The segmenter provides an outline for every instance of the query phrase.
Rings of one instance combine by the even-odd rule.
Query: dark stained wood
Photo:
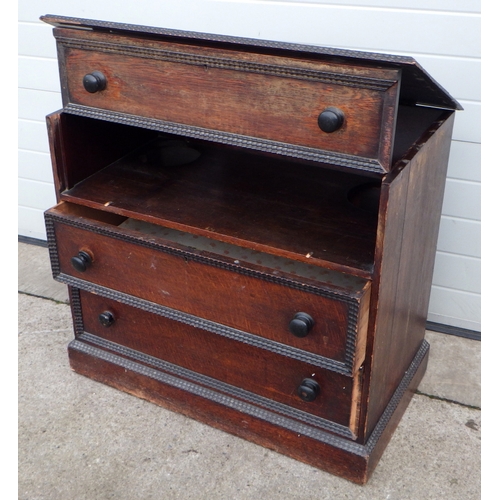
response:
[[[59,203],[60,200],[60,192],[66,187],[67,183],[65,179],[65,172],[64,163],[62,157],[62,147],[60,133],[60,121],[61,111],[50,114],[46,117],[46,121],[48,136],[49,147],[51,156],[52,168],[55,192],[56,198]]]
[[[78,373],[141,398],[245,439],[359,484],[363,484],[367,482],[417,387],[427,367],[428,352],[411,377],[410,383],[402,398],[396,401],[396,405],[387,422],[381,421],[380,434],[369,446],[351,445],[349,441],[327,433],[315,436],[313,428],[305,428],[300,432],[274,424],[262,417],[256,418],[229,406],[183,390],[154,378],[85,352],[70,344],[68,350],[71,367]]]
[[[349,202],[349,191],[366,183],[366,179],[356,175],[340,173],[325,169],[315,169],[314,175],[295,163],[250,155],[230,148],[220,148],[198,141],[190,141],[189,146],[201,152],[201,157],[193,163],[176,167],[160,167],[144,162],[144,155],[133,155],[116,162],[61,194],[61,199],[85,204],[95,208],[106,210],[258,250],[333,269],[345,270],[368,278],[372,269],[376,234],[377,211],[361,209]]]
[[[378,159],[387,170],[390,166],[394,120],[399,81],[399,69],[380,69],[370,72],[369,77],[373,79],[380,73],[385,73],[385,88],[367,88],[361,83],[346,86],[336,84],[336,68],[330,69],[325,62],[309,70],[310,63],[300,64],[296,59],[280,58],[253,54],[251,64],[247,53],[240,58],[234,49],[229,55],[219,50],[204,48],[202,54],[186,46],[171,45],[167,42],[145,42],[137,38],[127,38],[92,32],[74,34],[71,30],[57,29],[55,34],[63,47],[67,40],[76,40],[83,48],[70,44],[64,51],[64,83],[67,94],[67,102],[241,135],[294,144],[368,158]],[[318,128],[317,119],[322,110],[332,106],[341,108],[346,116],[344,127],[329,135]],[[82,85],[83,76],[96,70],[104,74],[107,80],[106,90],[89,94]],[[351,75],[362,79],[368,72],[365,67],[344,66],[340,74],[344,77]],[[98,43],[103,41],[105,45],[95,45],[90,52],[84,43]],[[326,76],[306,76],[308,71],[323,72]],[[167,52],[173,52],[176,60],[170,61]],[[323,81],[329,77],[333,82]],[[121,49],[115,50],[113,43]]]
[[[75,350],[69,347],[69,358],[72,369],[83,375],[179,413],[263,446],[363,485],[367,479],[367,471],[368,453],[357,454],[330,445],[286,429],[281,429],[266,421],[250,417],[236,410],[218,404],[196,395],[187,395],[183,390],[109,363]]]
[[[95,120],[91,122],[82,120],[78,117],[62,113],[57,123],[58,128],[56,133],[60,139],[59,149],[61,157],[61,168],[64,173],[64,183],[60,189],[67,189],[72,186],[102,169],[119,158],[126,155],[157,135],[153,131],[132,128],[125,125],[110,123],[103,121]]]
[[[64,110],[46,117],[58,205],[45,213],[53,277],[69,285],[75,337],[68,347],[71,367],[77,372],[363,485],[375,468],[425,371],[429,348],[424,335],[454,113],[460,106],[410,58],[342,51],[49,16],[57,42]],[[345,119],[339,130],[328,134],[319,129],[317,116],[329,107],[341,108]],[[300,312],[309,331],[291,333],[289,323]],[[100,88],[82,85],[84,77],[97,71]],[[298,397],[300,385],[316,393],[309,403]],[[178,151],[155,149],[159,142],[174,140]]]
[[[317,64],[326,61],[330,63],[335,61],[344,67],[353,66],[363,66],[374,74],[382,68],[401,68],[404,76],[402,90],[401,101],[409,103],[420,103],[437,108],[455,109],[460,110],[464,108],[443,88],[411,57],[349,50],[273,41],[185,31],[173,30],[167,28],[151,27],[136,25],[52,15],[44,15],[41,20],[57,27],[83,28],[109,33],[120,33],[133,36],[139,35],[142,39],[151,41],[158,40],[167,40],[184,45],[213,47],[222,50],[239,50],[254,53],[271,55],[278,54],[313,61]]]
[[[136,235],[131,235],[129,241],[117,242],[116,237],[126,233],[122,230],[114,230],[115,238],[102,234],[102,228],[112,231],[96,221],[86,229],[63,224],[69,210],[66,203],[49,212],[63,218],[55,223],[55,231],[60,271],[68,275],[178,310],[296,347],[300,349],[341,361],[345,358],[349,314],[354,322],[358,340],[356,368],[364,357],[364,347],[366,335],[366,312],[369,294],[369,283],[354,282],[353,290],[342,289],[312,281],[319,290],[340,292],[338,300],[262,280],[213,265],[206,265],[182,255],[174,255],[161,251],[160,243],[154,238],[156,245],[154,249],[139,245],[140,241]],[[297,338],[290,333],[288,325],[297,312],[306,312],[314,318],[315,324],[309,335],[303,338]],[[85,272],[79,272],[73,268],[70,260],[82,250],[92,256],[93,262]],[[349,303],[362,312],[357,318],[353,318],[355,311],[349,312]],[[73,220],[80,217],[78,209],[72,216]],[[273,269],[261,269],[272,276]],[[103,212],[105,218],[111,216]]]
[[[445,112],[434,130],[423,140],[419,151],[415,150],[408,155],[407,161],[391,174],[382,185],[380,226],[384,227],[377,245],[376,268],[373,294],[377,299],[372,305],[370,313],[370,329],[374,333],[369,338],[368,352],[373,351],[373,358],[369,354],[367,361],[372,380],[367,384],[366,431],[369,435],[413,357],[418,349],[425,334],[425,324],[427,316],[442,202],[454,116]]]
[[[368,462],[367,477],[368,479],[375,469],[384,451],[396,429],[420,383],[426,371],[429,357],[429,349],[421,362],[407,389],[404,393],[388,422],[386,424],[382,433],[370,451]]]
[[[111,341],[207,376],[252,392],[290,406],[348,427],[350,422],[352,387],[351,378],[301,362],[273,352],[251,346],[187,325],[148,313],[115,301],[81,291],[84,330]],[[304,402],[297,396],[297,389],[303,379],[312,376],[321,387],[320,395],[314,401]],[[116,321],[109,327],[101,326],[98,317],[103,311],[111,311]]]

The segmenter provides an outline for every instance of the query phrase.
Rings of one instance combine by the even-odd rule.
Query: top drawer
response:
[[[54,31],[58,42],[63,97],[66,111],[108,120],[309,160],[374,172],[388,172],[391,160],[400,75],[399,69],[338,63],[324,58],[307,59],[303,56],[284,56],[224,48],[159,40],[147,40],[107,33],[58,28]]]

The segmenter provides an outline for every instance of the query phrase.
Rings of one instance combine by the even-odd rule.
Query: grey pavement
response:
[[[309,500],[347,499],[372,500],[385,499],[410,500],[455,499],[473,500],[481,498],[480,393],[480,342],[432,332],[426,333],[432,348],[428,371],[368,484],[360,486],[111,388],[74,373],[68,366],[66,348],[73,335],[66,287],[52,280],[47,248],[19,242],[18,305],[19,309],[18,416],[18,498],[22,500],[121,500],[164,499],[227,500],[266,499]]]

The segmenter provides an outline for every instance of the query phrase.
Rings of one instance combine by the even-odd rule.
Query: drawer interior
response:
[[[294,161],[200,140],[190,140],[157,132],[62,113],[59,136],[63,144],[64,154],[60,162],[61,199],[123,216],[308,264],[369,277],[373,269],[381,178],[340,171]],[[411,119],[397,149],[404,150],[436,119],[436,110],[425,111],[423,107],[418,112],[400,113],[399,122],[404,124],[408,114]]]
[[[343,273],[310,263],[304,263],[275,255],[246,248],[214,239],[120,215],[109,211],[99,210],[79,204],[64,202],[46,212],[59,220],[66,223],[85,221],[88,231],[98,233],[102,232],[103,228],[108,229],[115,235],[124,235],[129,241],[147,241],[163,246],[167,246],[191,253],[244,267],[294,279],[298,278],[304,282],[326,287],[330,289],[341,289],[353,294],[361,294],[366,287],[366,280],[349,273]]]

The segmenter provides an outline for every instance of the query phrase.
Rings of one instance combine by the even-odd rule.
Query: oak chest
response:
[[[54,279],[69,285],[75,337],[68,347],[71,367],[77,372],[359,483],[367,481],[424,373],[429,349],[424,334],[454,112],[460,105],[411,58],[237,38],[45,15],[42,19],[55,26],[64,108],[47,118],[58,205],[46,211],[46,227]]]

